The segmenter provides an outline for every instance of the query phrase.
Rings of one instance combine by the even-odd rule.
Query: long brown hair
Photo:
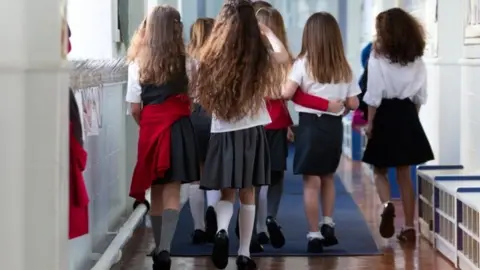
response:
[[[376,19],[376,39],[374,42],[374,52],[387,58],[393,63],[398,63],[402,65],[406,65],[411,62],[413,62],[418,58],[423,56],[426,44],[424,29],[420,23],[410,14],[399,8],[393,8],[380,13]]]
[[[301,52],[298,57],[303,57],[307,60],[306,67],[313,79],[320,83],[344,83],[351,82],[353,76],[351,68],[345,56],[342,38],[340,29],[336,20],[332,15],[326,12],[318,12],[310,16],[307,21],[303,32]]]
[[[187,47],[187,52],[190,57],[197,59],[199,56],[199,50],[204,44],[211,32],[213,28],[214,23],[214,19],[210,18],[198,18],[192,25],[190,29],[190,41]]]
[[[281,14],[277,9],[271,8],[260,8],[256,13],[257,20],[272,30],[272,31],[284,45],[290,56],[290,61],[286,63],[282,64],[276,64],[275,68],[276,70],[277,79],[279,84],[277,88],[272,88],[273,93],[267,93],[267,97],[280,97],[281,87],[285,81],[293,60],[288,45],[288,41],[285,27],[283,18]],[[270,46],[268,40],[265,40],[267,46]]]
[[[143,39],[145,34],[146,20],[145,18],[138,27],[131,39],[130,45],[127,52],[127,58],[128,62],[134,62],[138,55],[140,50],[143,45]]]
[[[264,102],[264,96],[268,92],[275,82],[275,71],[267,48],[262,39],[261,34],[251,1],[243,0],[227,0],[220,11],[211,34],[201,51],[196,83],[199,103],[209,112],[213,114],[218,118],[227,121],[235,121],[258,112]]]
[[[140,82],[143,84],[152,84],[159,85],[173,79],[185,76],[186,72],[185,61],[185,48],[182,37],[183,27],[179,12],[173,7],[166,5],[159,5],[154,8],[147,19],[143,43],[136,60],[138,62],[140,70]]]

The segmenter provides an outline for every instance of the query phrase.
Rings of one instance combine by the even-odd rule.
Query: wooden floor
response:
[[[382,251],[384,255],[376,256],[350,257],[321,257],[313,258],[295,257],[273,258],[264,257],[255,259],[260,269],[283,270],[299,270],[314,269],[333,270],[337,269],[346,270],[385,270],[396,269],[409,270],[420,269],[425,270],[429,269],[450,270],[455,268],[431,248],[424,240],[420,240],[416,248],[400,246],[395,240],[383,240],[378,233],[379,215],[380,211],[378,198],[370,179],[364,176],[359,163],[343,159],[338,171],[347,190],[351,192],[353,197],[363,213],[378,246]],[[151,232],[145,229],[138,229],[125,249],[122,261],[112,269],[119,270],[151,270],[151,258],[145,256],[153,248]],[[194,270],[215,269],[207,257],[199,258],[174,258],[172,269],[177,270]],[[397,223],[398,229],[402,224],[403,217],[401,205],[397,204]],[[236,269],[233,257],[227,269]]]

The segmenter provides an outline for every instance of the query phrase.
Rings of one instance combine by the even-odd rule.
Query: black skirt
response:
[[[190,117],[195,131],[195,135],[198,147],[198,153],[200,161],[203,164],[205,161],[207,153],[210,138],[211,122],[211,116],[198,104],[194,104],[194,109]]]
[[[180,181],[183,183],[190,183],[195,181],[199,181],[200,177],[199,161],[197,151],[197,145],[192,124],[189,117],[182,117],[171,126],[171,151],[170,167],[165,174],[165,177],[157,179],[153,184],[164,184],[173,181]]]
[[[315,114],[305,113],[299,113],[299,123],[295,133],[294,174],[311,175],[315,175],[320,176],[335,173],[340,161],[342,153],[343,129],[342,117],[325,114],[319,116]]]
[[[394,167],[421,164],[434,159],[434,156],[427,137],[421,124],[415,104],[409,98],[401,100],[399,99],[383,99],[381,104],[377,109],[373,122],[371,138],[368,140],[362,161],[379,168]]]
[[[271,167],[271,171],[285,171],[287,167],[286,164],[286,160],[288,156],[288,144],[287,135],[288,129],[272,129],[274,130],[266,129],[266,135],[270,153]]]
[[[212,133],[210,137],[210,142],[200,184],[203,189],[211,189],[216,190],[228,188],[238,189],[266,185],[270,185],[270,159],[267,140],[263,126],[258,126],[247,129],[221,133]]]

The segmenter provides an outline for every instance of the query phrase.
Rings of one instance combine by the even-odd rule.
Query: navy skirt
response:
[[[211,122],[211,116],[204,110],[202,106],[198,104],[194,104],[193,107],[194,109],[190,117],[194,128],[196,140],[197,142],[199,159],[202,164],[205,162],[206,157],[210,138]]]
[[[401,100],[399,99],[383,99],[381,104],[377,109],[373,122],[371,138],[369,138],[366,147],[363,158],[363,162],[367,163],[379,168],[395,167],[413,165],[418,165],[434,159],[434,156],[430,144],[421,124],[415,104],[409,98]]]
[[[271,129],[273,130],[267,129],[266,134],[269,150],[270,151],[271,169],[273,171],[285,171],[287,167],[286,164],[286,160],[288,156],[288,144],[287,135],[288,129],[283,129]]]
[[[198,149],[193,127],[189,117],[182,117],[171,126],[171,150],[170,169],[165,174],[164,178],[159,178],[152,184],[164,184],[173,181],[180,181],[183,183],[189,183],[200,180],[200,172],[198,155],[197,153]]]
[[[315,175],[320,176],[335,173],[340,161],[342,153],[343,129],[342,117],[325,114],[319,116],[315,114],[305,113],[299,113],[299,123],[295,133],[294,174],[309,175]]]
[[[265,131],[263,126],[257,126],[251,128],[229,132],[217,133],[211,133],[209,145],[200,184],[203,189],[210,189],[216,190],[228,188],[238,189],[256,186],[270,185],[270,156]]]

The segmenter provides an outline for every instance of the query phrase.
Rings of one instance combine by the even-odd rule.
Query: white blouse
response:
[[[402,99],[410,98],[415,104],[422,105],[426,103],[427,99],[427,74],[425,65],[421,57],[405,66],[395,63],[391,63],[387,58],[375,55],[373,51],[368,62],[368,76],[367,89],[363,101],[370,106],[375,107],[380,106],[382,99],[391,99],[395,98]]]

